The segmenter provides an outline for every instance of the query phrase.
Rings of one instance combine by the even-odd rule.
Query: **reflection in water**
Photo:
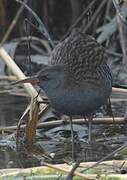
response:
[[[14,96],[6,94],[3,94],[3,92],[0,96],[0,126],[9,126],[16,125],[18,121],[22,114],[22,113],[25,109],[28,103],[28,101],[26,97]]]
[[[0,127],[10,126],[17,125],[17,123],[22,114],[22,113],[25,109],[28,103],[28,98],[20,96],[16,96],[10,95],[6,93],[1,93],[0,96]],[[11,146],[12,145],[8,143],[7,140],[9,137],[10,136],[1,136],[1,140],[0,155],[0,169],[13,167],[18,167],[18,163],[16,159],[17,159],[15,151],[14,151],[7,146]],[[2,140],[3,142],[3,147],[2,144]],[[12,140],[12,144],[13,146],[13,142]],[[5,144],[4,142],[5,140]]]
[[[19,141],[21,145],[21,152],[16,150],[15,146],[16,148],[15,133],[7,135],[2,134],[0,140],[0,169],[6,168],[27,167],[35,166],[39,166],[41,161],[37,157],[43,157],[43,150],[48,154],[54,154],[55,156],[51,161],[49,160],[50,163],[63,163],[66,157],[67,161],[71,156],[71,136],[70,125],[65,124],[60,127],[54,128],[48,128],[50,129],[45,128],[42,130],[37,130],[36,139],[36,145],[39,151],[33,151],[30,157],[30,151],[27,151],[27,148],[25,148],[25,143],[23,138],[20,138]],[[76,158],[85,161],[96,161],[100,159],[116,149],[122,144],[126,142],[127,137],[126,133],[127,131],[125,125],[112,125],[106,124],[108,125],[93,125],[92,130],[94,143],[90,146],[87,142],[87,132],[88,128],[84,125],[79,125],[73,126],[75,137],[75,150]],[[6,93],[0,93],[0,126],[9,126],[16,125],[23,112],[28,104],[28,98],[20,96],[16,96],[10,95]],[[123,104],[117,103],[120,107],[114,106],[114,111],[121,113],[120,109],[124,110],[123,109]],[[123,155],[121,154],[114,157],[117,159],[122,159]],[[38,156],[32,156],[34,152]],[[49,159],[43,159],[47,161]],[[23,140],[23,145],[22,143]],[[125,159],[125,154],[124,157]]]

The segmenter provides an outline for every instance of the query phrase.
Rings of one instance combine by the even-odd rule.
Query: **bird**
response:
[[[74,29],[68,37],[58,43],[53,50],[50,59],[50,64],[44,68],[36,75],[17,82],[25,83],[32,82],[36,83],[43,89],[47,96],[51,105],[56,111],[69,116],[72,123],[72,116],[79,115],[83,117],[88,117],[88,124],[89,128],[88,133],[88,141],[91,142],[91,133],[92,119],[94,114],[101,106],[106,104],[109,98],[112,91],[112,76],[110,68],[107,63],[108,58],[106,53],[104,47],[97,42],[96,39],[89,35],[84,33],[79,29]]]

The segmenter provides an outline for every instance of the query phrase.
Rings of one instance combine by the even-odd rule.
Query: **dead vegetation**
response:
[[[114,84],[117,83],[124,85],[125,89],[113,89],[113,92],[117,91],[117,95],[115,98],[114,92],[111,99],[113,107],[121,103],[121,107],[124,109],[124,113],[119,112],[119,116],[116,117],[116,113],[119,109],[114,109],[114,115],[115,125],[112,117],[108,118],[110,114],[104,118],[105,112],[101,114],[97,113],[97,117],[92,121],[96,125],[100,124],[99,129],[95,128],[94,136],[97,144],[90,148],[86,141],[87,134],[86,127],[82,127],[82,124],[87,124],[87,120],[75,119],[74,121],[75,140],[77,159],[77,163],[71,168],[66,165],[53,165],[50,163],[71,163],[71,138],[66,134],[71,131],[65,116],[63,120],[56,120],[56,118],[60,119],[62,116],[48,115],[52,112],[47,100],[44,95],[38,93],[38,91],[30,83],[23,86],[32,99],[30,104],[24,112],[19,121],[18,126],[2,127],[0,129],[1,134],[11,134],[5,138],[5,140],[0,142],[0,149],[9,147],[18,152],[18,158],[23,167],[28,167],[23,161],[26,159],[31,162],[28,166],[33,166],[44,165],[50,168],[62,171],[67,174],[66,179],[72,179],[73,174],[81,178],[78,179],[108,179],[112,178],[126,179],[127,175],[122,175],[123,169],[126,174],[126,160],[126,100],[127,63],[127,52],[126,48],[127,44],[127,23],[126,19],[127,15],[127,2],[114,0],[112,1],[101,0],[83,1],[74,0],[60,1],[35,1],[26,0],[22,2],[21,0],[13,1],[8,1],[0,0],[0,23],[1,27],[0,40],[1,38],[0,56],[6,65],[6,72],[10,69],[9,76],[0,77],[4,81],[11,81],[14,79],[23,79],[25,76],[23,72],[27,75],[31,73],[35,73],[46,64],[48,63],[52,49],[58,41],[65,38],[71,31],[75,27],[81,28],[83,32],[90,34],[96,38],[98,42],[102,44],[106,49],[109,59],[109,64],[112,70],[114,79]],[[22,174],[21,170],[17,169],[13,171],[6,171],[7,175],[2,169],[2,177],[6,177],[12,175]],[[117,167],[114,161],[105,162],[106,166],[103,166],[98,169],[103,160],[117,158],[121,160],[116,162],[122,166]],[[15,92],[8,89],[7,93],[24,96],[24,92],[17,88]],[[24,169],[22,173],[26,173],[37,171],[37,168],[33,169]],[[93,161],[94,159],[96,162],[93,166],[92,162],[80,164],[80,161]],[[61,178],[60,173],[58,176],[52,175],[52,178]],[[51,121],[45,122],[45,120],[53,120]],[[15,76],[11,76],[12,72]],[[57,173],[51,171],[52,174]],[[10,7],[10,12],[7,11]],[[123,102],[125,102],[124,107],[123,106]],[[91,171],[88,170],[89,166]],[[39,15],[38,17],[35,12]],[[51,148],[48,147],[49,144]]]

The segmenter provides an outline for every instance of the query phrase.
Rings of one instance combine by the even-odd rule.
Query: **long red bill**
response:
[[[39,79],[37,77],[33,76],[34,77],[30,77],[25,79],[19,80],[15,82],[11,83],[11,85],[15,85],[21,83],[30,83],[34,85],[39,83]]]

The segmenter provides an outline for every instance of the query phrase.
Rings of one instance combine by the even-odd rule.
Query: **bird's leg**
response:
[[[92,122],[93,116],[92,115],[88,117],[88,143],[91,144],[92,142]]]
[[[74,161],[74,136],[73,127],[72,120],[72,116],[70,116],[70,125],[71,131],[72,143],[72,158]]]
[[[114,126],[116,126],[116,123],[114,118],[114,114],[112,110],[112,106],[110,98],[110,96],[107,101],[107,112],[113,119]]]

